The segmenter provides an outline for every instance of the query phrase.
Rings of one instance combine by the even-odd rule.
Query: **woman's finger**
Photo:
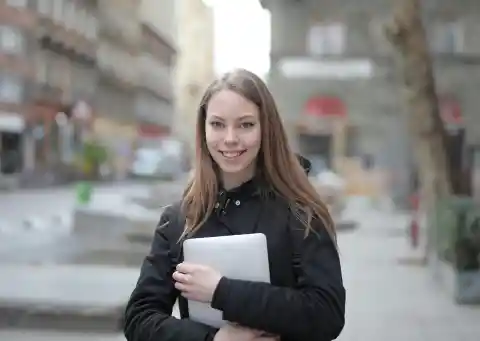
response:
[[[181,296],[188,300],[194,301],[196,300],[194,296],[190,293],[187,291],[181,291]]]
[[[191,277],[189,274],[185,274],[177,271],[175,271],[172,276],[175,281],[178,282],[182,283],[187,284],[190,282]]]
[[[188,287],[187,286],[187,285],[180,282],[175,282],[174,286],[175,286],[176,289],[183,293],[186,292],[187,292]]]
[[[184,263],[186,262],[182,263],[181,263],[176,266],[176,271],[183,273],[191,273],[195,271],[199,266],[199,265],[188,263]]]

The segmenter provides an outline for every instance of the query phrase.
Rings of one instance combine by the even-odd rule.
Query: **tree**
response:
[[[395,48],[400,66],[406,98],[408,103],[408,124],[415,151],[419,174],[425,202],[425,207],[430,214],[434,212],[436,203],[443,199],[449,198],[452,193],[452,178],[447,156],[447,143],[446,132],[439,111],[438,101],[435,86],[432,62],[427,42],[426,35],[422,20],[420,0],[397,0],[392,23],[385,28],[386,36]],[[427,245],[427,253],[431,250],[434,235],[430,235]]]

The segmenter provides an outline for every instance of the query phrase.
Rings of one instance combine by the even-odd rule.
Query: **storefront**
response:
[[[325,167],[337,169],[337,161],[345,155],[345,147],[347,120],[347,110],[343,101],[339,98],[331,96],[317,96],[307,100],[300,118],[297,124],[297,139],[301,153],[311,158],[318,159]]]
[[[26,182],[40,182],[55,183],[69,181],[74,177],[75,169],[75,156],[81,149],[86,136],[91,128],[92,115],[90,105],[75,103],[70,106],[65,106],[58,103],[44,103],[36,102],[31,108],[26,123],[24,138]]]
[[[24,117],[19,113],[0,112],[0,177],[17,175],[21,173],[23,169],[25,161],[24,139],[25,123]]]
[[[142,122],[138,124],[137,129],[138,136],[136,145],[139,147],[159,147],[160,144],[163,138],[170,135],[170,128],[151,123],[146,122]]]
[[[96,140],[107,149],[109,156],[109,163],[115,179],[123,179],[127,177],[130,167],[137,138],[137,130],[135,125],[122,124],[106,117],[97,117],[94,122],[94,135]]]

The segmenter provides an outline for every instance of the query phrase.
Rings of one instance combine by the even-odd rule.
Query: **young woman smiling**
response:
[[[289,146],[276,105],[271,94],[262,80],[250,72],[240,69],[224,75],[212,83],[206,91],[198,110],[195,166],[192,178],[185,190],[182,200],[166,208],[156,231],[150,252],[143,264],[138,282],[127,305],[125,316],[125,335],[129,341],[252,341],[280,339],[284,341],[331,341],[339,335],[345,323],[345,295],[333,221],[326,207],[308,180],[306,172]],[[237,280],[225,277],[215,269],[199,264],[182,263],[182,240],[192,238],[238,234],[261,233],[266,234],[270,262],[271,284]],[[232,323],[218,330],[188,319],[188,305],[186,299],[209,303],[214,308],[223,312],[224,319]],[[181,320],[171,316],[173,306],[179,296]],[[302,159],[301,163],[308,168],[309,161]]]

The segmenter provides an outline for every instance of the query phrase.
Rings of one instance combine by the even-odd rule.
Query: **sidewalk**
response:
[[[347,290],[347,320],[345,329],[338,340],[343,341],[478,341],[480,337],[480,307],[472,307],[456,306],[453,301],[432,279],[427,269],[419,266],[403,264],[399,261],[410,254],[404,232],[406,218],[397,214],[363,213],[361,225],[358,229],[339,234],[340,251],[343,264],[345,283]],[[0,330],[0,340],[23,341],[120,341],[124,339],[120,333],[79,333],[37,330],[14,330]],[[86,295],[87,300],[112,302],[119,299],[121,289],[119,284],[115,291],[104,295],[109,286],[104,285],[96,295]],[[59,292],[53,286],[47,285],[45,289],[39,290],[42,299]],[[76,293],[84,292],[85,288],[92,288],[93,283],[86,283],[84,279],[77,289]],[[113,281],[126,284],[124,291],[130,290],[129,275],[126,281],[115,279]],[[76,296],[61,289],[70,299]],[[4,295],[14,297],[14,291],[10,291]]]
[[[21,333],[30,330],[39,335],[53,335],[58,332],[64,334],[68,332],[75,334],[85,332],[87,337],[89,333],[103,333],[111,335],[116,335],[120,334],[125,304],[135,285],[139,270],[116,267],[92,266],[45,265],[41,266],[27,265],[0,265],[0,298],[0,340],[16,340],[6,336]]]
[[[361,340],[376,341],[454,341],[469,341],[480,340],[480,307],[470,307],[456,306],[453,301],[433,280],[428,269],[417,265],[401,264],[400,259],[408,257],[411,252],[408,247],[406,237],[402,229],[406,222],[405,217],[391,214],[371,213],[362,218],[362,226],[353,233],[339,235],[339,241],[344,270],[344,275],[347,291],[347,321],[344,331],[338,340],[343,341],[357,341]]]

